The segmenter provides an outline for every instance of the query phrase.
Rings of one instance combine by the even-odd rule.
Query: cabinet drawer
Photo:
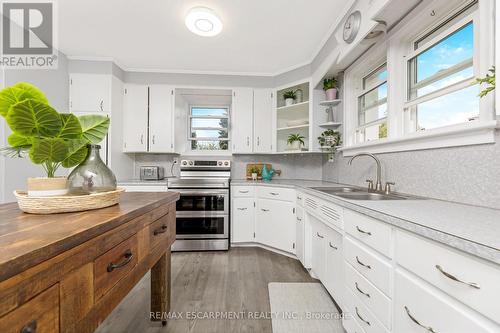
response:
[[[148,226],[149,232],[150,248],[152,249],[162,243],[168,243],[171,238],[172,232],[173,232],[172,227],[169,222],[170,213],[165,215]],[[175,235],[175,230],[174,233]]]
[[[391,257],[391,233],[392,231],[390,226],[382,222],[377,221],[369,217],[349,210],[344,210],[344,219],[345,231],[357,239],[388,257]]]
[[[276,188],[264,186],[262,186],[257,188],[257,194],[259,198],[270,199],[281,200],[293,202],[295,203],[296,199],[296,197],[295,190],[283,188]]]
[[[391,281],[390,276],[391,267],[387,260],[365,246],[346,235],[344,246],[344,258],[349,263],[360,273],[384,293],[390,297],[390,287]]]
[[[137,234],[128,239],[111,249],[99,257],[94,262],[94,277],[95,289],[94,294],[96,300],[100,298],[122,278],[133,269],[137,262],[137,247],[138,249]]]
[[[231,189],[231,195],[234,197],[254,197],[255,187],[253,186],[232,186]]]
[[[497,301],[500,297],[500,266],[496,266],[431,241],[425,240],[405,232],[397,231],[396,236],[396,260],[398,264],[408,269],[450,295],[494,320],[500,324],[500,312]]]
[[[475,313],[459,303],[455,301],[448,296],[409,273],[407,273],[398,268],[395,275],[394,304],[394,332],[417,333],[428,332],[479,333],[491,333],[500,331],[500,327],[480,317]]]
[[[391,300],[381,292],[365,278],[360,274],[349,264],[345,262],[345,279],[347,286],[367,307],[382,323],[386,327],[390,329],[391,325]]]
[[[365,305],[349,290],[346,290],[347,298],[347,311],[343,311],[348,314],[349,314],[349,318],[346,320],[352,320],[356,322],[358,326],[362,328],[365,333],[387,333],[389,332],[375,316],[371,311],[369,311]],[[400,333],[408,333],[405,331],[394,331]]]
[[[11,312],[0,318],[0,332],[5,333],[34,332],[41,333],[50,333],[59,332],[59,283],[53,286]],[[28,330],[31,328],[36,328],[33,330]]]

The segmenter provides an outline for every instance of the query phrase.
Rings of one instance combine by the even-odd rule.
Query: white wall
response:
[[[33,84],[40,88],[46,95],[51,105],[59,112],[64,112],[68,110],[69,100],[68,62],[66,56],[59,51],[58,68],[53,70],[19,70],[5,69],[4,82],[5,86],[13,85],[19,82],[28,82]],[[0,178],[3,193],[0,199],[3,202],[8,202],[16,200],[12,191],[26,188],[26,179],[29,177],[45,176],[44,169],[40,166],[32,164],[28,158],[23,159],[15,158],[3,158],[4,164],[0,163]],[[10,130],[6,125],[2,117],[0,127],[3,131],[0,135],[0,144],[5,147],[6,137],[10,134]],[[64,170],[59,171],[64,173]]]

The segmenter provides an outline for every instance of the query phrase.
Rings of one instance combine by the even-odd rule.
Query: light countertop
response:
[[[328,194],[313,189],[310,187],[327,187],[342,185],[323,181],[275,179],[270,182],[252,181],[233,179],[230,185],[250,185],[294,188],[341,206],[358,212],[447,245],[476,256],[500,264],[500,210],[462,204],[426,198],[391,201],[374,201],[350,200]]]
[[[117,185],[120,186],[167,186],[167,182],[168,182],[167,178],[166,178],[162,180],[143,180],[135,179],[121,180],[117,181]]]

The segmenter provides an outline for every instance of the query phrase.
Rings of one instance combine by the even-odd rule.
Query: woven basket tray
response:
[[[122,193],[126,190],[122,188],[117,188],[116,190],[107,192],[85,195],[77,195],[73,196],[69,195],[63,196],[39,197],[29,197],[25,191],[14,191],[20,209],[26,213],[39,214],[48,214],[74,212],[97,209],[111,206],[116,204],[119,202],[121,193]]]

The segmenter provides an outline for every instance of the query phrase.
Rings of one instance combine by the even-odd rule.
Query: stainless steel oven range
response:
[[[168,178],[168,188],[180,192],[180,198],[177,202],[176,213],[176,240],[171,249],[175,251],[229,250],[229,201],[230,161],[226,160],[213,161],[197,160],[182,160],[180,167],[180,178]]]

